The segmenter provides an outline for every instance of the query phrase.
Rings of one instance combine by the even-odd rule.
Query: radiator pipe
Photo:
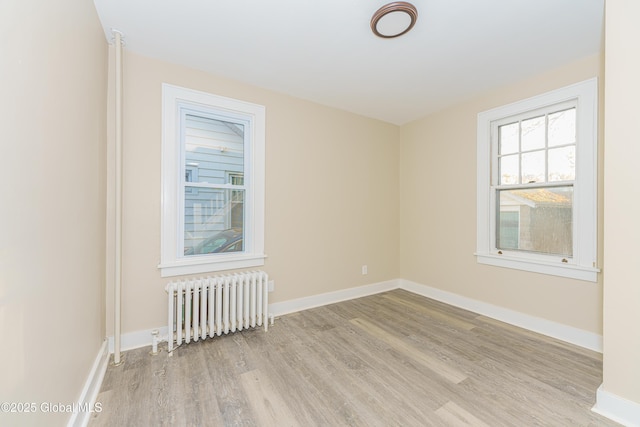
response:
[[[122,63],[122,32],[111,29],[115,39],[115,158],[115,212],[115,269],[114,300],[114,358],[113,362],[115,366],[122,364],[121,355],[121,297],[122,275],[122,215],[123,149],[123,142],[122,87],[123,74]]]

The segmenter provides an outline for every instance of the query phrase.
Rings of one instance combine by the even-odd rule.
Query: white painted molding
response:
[[[330,304],[371,295],[399,288],[399,279],[393,280],[336,291],[277,303],[269,304],[269,312],[275,316],[279,316],[308,309]]]
[[[424,296],[498,320],[573,344],[602,353],[602,336],[597,334],[566,325],[483,302],[403,279],[400,279],[399,288]]]
[[[108,344],[106,339],[101,346],[89,374],[77,403],[77,407],[82,411],[73,412],[67,424],[68,427],[82,427],[87,426],[91,415],[91,410],[97,409],[95,405],[97,397],[101,387],[108,365],[110,352],[108,350]]]
[[[151,329],[138,331],[122,334],[121,339],[121,347],[122,351],[126,351],[152,345],[152,332],[156,329],[159,333],[159,337],[167,337],[168,326],[164,326]],[[113,336],[108,337],[109,347],[109,353],[114,353],[114,340]]]
[[[277,303],[269,304],[269,313],[275,316],[279,316],[316,307],[375,294],[398,288],[398,280],[392,280],[383,282],[316,295]],[[122,334],[121,339],[121,350],[125,351],[152,345],[152,331],[158,330],[160,338],[166,338],[168,329],[167,325],[166,326],[143,330]],[[109,353],[114,353],[114,337],[108,337],[109,349]]]
[[[640,427],[640,404],[623,398],[604,390],[602,385],[597,389],[596,399],[596,403],[592,409],[592,411],[610,419],[627,427]]]
[[[269,304],[269,313],[274,316],[279,316],[343,301],[367,296],[400,288],[447,304],[461,308],[526,329],[595,351],[602,353],[602,336],[587,331],[476,300],[407,280],[403,279],[395,279],[382,282],[275,303]],[[152,345],[152,331],[158,330],[160,338],[166,338],[168,329],[166,325],[156,328],[126,333],[121,336],[121,349],[125,351]],[[113,339],[112,335],[108,340],[110,353],[114,352]]]

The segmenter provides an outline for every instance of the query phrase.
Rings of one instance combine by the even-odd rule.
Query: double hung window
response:
[[[164,277],[255,266],[264,264],[263,244],[264,204],[264,107],[165,84],[163,92],[162,240],[160,269]]]
[[[478,262],[488,264],[587,280],[596,280],[596,162],[597,86],[594,79],[533,98],[481,113],[478,117]]]

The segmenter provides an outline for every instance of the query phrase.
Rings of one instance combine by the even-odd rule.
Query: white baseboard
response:
[[[602,353],[602,336],[597,334],[566,325],[483,302],[403,279],[400,279],[399,287],[408,291],[486,316],[507,323],[520,327],[598,352]]]
[[[98,409],[94,406],[101,387],[107,368],[109,360],[109,353],[106,339],[101,346],[77,403],[77,408],[83,408],[84,410],[72,413],[67,425],[69,427],[74,427],[87,426],[91,415],[91,410]]]
[[[121,344],[120,342],[121,352],[152,345],[152,332],[157,330],[159,333],[159,337],[167,337],[168,326],[164,326],[151,329],[138,331],[127,333],[121,335]],[[109,353],[114,354],[114,336],[108,337],[109,349]]]
[[[279,316],[304,310],[388,291],[399,288],[489,317],[598,352],[602,352],[602,336],[594,333],[494,305],[469,298],[404,279],[395,279],[382,282],[275,303],[269,304],[269,313],[275,316]],[[151,329],[126,333],[121,336],[121,352],[152,345],[152,331],[159,330],[159,337],[166,337],[168,328],[164,326]],[[109,352],[113,354],[114,348],[113,337],[108,337],[109,347]]]
[[[269,305],[269,312],[275,316],[279,316],[295,312],[344,301],[371,295],[395,289],[400,285],[398,279],[388,281],[326,293],[275,303]]]
[[[296,299],[277,303],[269,304],[269,313],[274,316],[278,316],[338,302],[370,295],[398,288],[398,280],[392,280],[363,286]],[[152,331],[158,330],[160,337],[167,337],[168,326],[164,326],[151,329],[126,333],[121,335],[121,352],[152,345]],[[114,353],[114,337],[108,337],[109,349],[109,353]]]
[[[627,427],[640,427],[640,404],[623,398],[604,390],[602,385],[597,389],[596,399],[596,403],[592,411],[610,419]]]

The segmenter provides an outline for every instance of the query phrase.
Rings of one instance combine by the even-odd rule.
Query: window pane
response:
[[[572,219],[573,189],[572,185],[563,187],[508,190],[498,190],[498,214],[496,220],[496,245],[498,249],[516,250],[571,257],[573,250],[573,241],[572,237],[573,229]]]
[[[545,182],[545,150],[522,154],[522,183],[539,182]]]
[[[504,125],[499,127],[499,154],[502,155],[515,153],[519,151],[519,123],[512,123],[514,124]]]
[[[521,121],[522,131],[522,151],[526,151],[544,148],[545,146],[545,116],[543,116]]]
[[[188,256],[215,253],[222,253],[243,251],[244,223],[244,200],[245,194],[244,190],[239,190],[199,188],[197,192],[188,191],[193,187],[186,186],[185,193],[184,234],[184,255]]]
[[[561,145],[572,144],[576,143],[576,109],[573,108],[568,110],[558,112],[549,115],[548,143],[549,147]]]
[[[196,182],[214,184],[229,184],[229,175],[234,173],[242,175],[244,171],[244,128],[242,124],[227,122],[210,118],[191,115],[186,115],[185,126],[185,171],[193,170],[186,173],[187,182]]]
[[[518,184],[519,168],[519,155],[511,155],[509,156],[505,156],[500,158],[500,184]]]
[[[575,180],[575,146],[569,146],[567,147],[557,148],[548,150],[548,161],[549,181],[556,181]]]
[[[503,249],[519,249],[519,210],[512,211],[505,207],[505,210],[500,211],[499,216],[499,221],[497,247]]]

